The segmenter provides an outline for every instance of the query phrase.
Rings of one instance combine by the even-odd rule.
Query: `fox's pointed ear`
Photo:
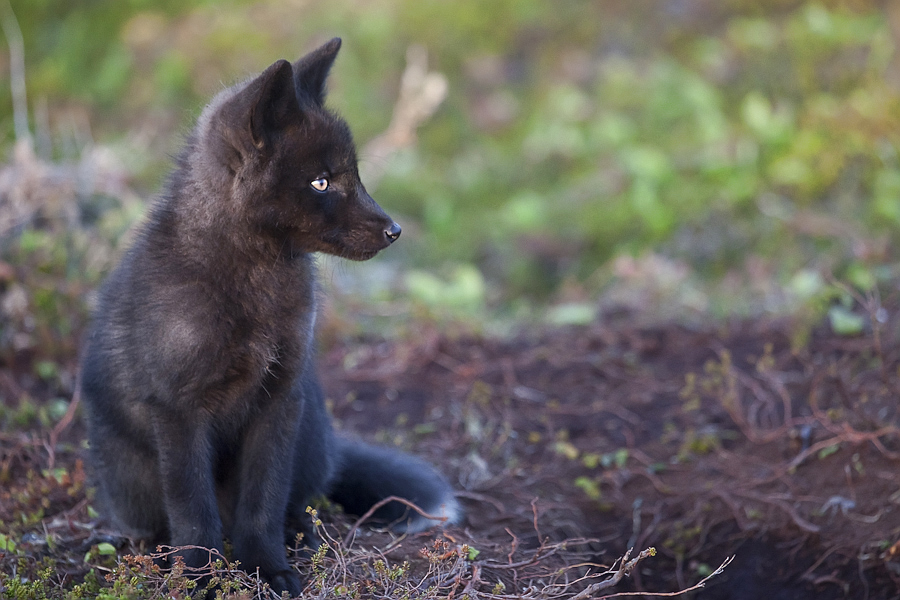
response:
[[[298,60],[293,65],[294,84],[297,98],[301,106],[312,104],[322,106],[326,95],[326,80],[341,45],[341,39],[336,37]]]
[[[263,150],[272,143],[272,136],[299,115],[299,108],[294,90],[291,64],[283,59],[274,63],[254,79],[249,82],[222,105],[215,116],[215,124],[231,149],[220,148],[223,160],[232,170],[236,170],[247,156],[256,151]]]
[[[268,143],[272,133],[284,127],[293,115],[298,113],[297,99],[293,91],[292,79],[293,71],[290,63],[283,59],[274,63],[252,82],[245,91],[250,94],[249,130],[252,142],[256,147],[261,149]]]

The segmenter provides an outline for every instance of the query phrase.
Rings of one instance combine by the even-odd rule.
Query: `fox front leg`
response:
[[[301,404],[299,398],[281,397],[269,398],[259,401],[264,407],[249,425],[244,435],[237,466],[240,484],[231,537],[234,543],[234,554],[244,568],[251,572],[258,568],[261,575],[276,592],[287,591],[294,597],[302,592],[301,578],[288,564],[284,540],[286,515],[291,489],[291,477]]]
[[[153,426],[171,544],[175,546],[198,546],[179,553],[183,558],[188,569],[197,572],[204,570],[211,563],[211,553],[203,548],[214,549],[221,555],[223,549],[222,526],[216,498],[209,423],[197,418],[195,413],[191,415],[166,407],[155,409],[152,414]]]

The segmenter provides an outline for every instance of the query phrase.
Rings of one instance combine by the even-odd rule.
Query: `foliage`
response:
[[[487,287],[464,306],[508,305],[519,296],[564,300],[575,289],[591,295],[616,280],[611,257],[659,252],[698,273],[700,281],[721,282],[723,312],[760,310],[741,298],[760,273],[796,302],[789,285],[798,274],[812,272],[872,284],[895,273],[900,207],[900,105],[897,33],[889,27],[897,12],[889,1],[751,2],[740,0],[695,8],[680,2],[562,1],[445,2],[398,0],[291,3],[280,1],[117,2],[114,7],[44,0],[13,3],[25,34],[29,96],[47,104],[55,155],[63,154],[65,135],[85,113],[98,138],[144,144],[145,152],[133,165],[147,187],[159,181],[161,155],[175,148],[176,130],[191,120],[202,102],[228,81],[259,69],[278,56],[294,57],[331,34],[346,38],[334,75],[332,104],[344,113],[362,141],[385,129],[393,104],[406,45],[418,42],[430,51],[432,65],[450,81],[450,95],[439,113],[422,128],[418,145],[391,158],[377,197],[405,225],[404,249],[392,250],[393,260],[420,270],[439,271],[437,280],[414,274],[406,280],[418,304],[430,307],[446,286],[465,285],[466,299],[481,288],[453,281],[463,273],[481,273]],[[11,132],[11,105],[0,88],[0,114]],[[771,292],[751,300],[765,305]]]
[[[78,583],[64,582],[53,568],[24,558],[6,560],[15,565],[9,572],[0,569],[0,593],[11,600],[79,600],[90,598],[105,600],[156,600],[164,598],[215,598],[221,600],[256,600],[277,597],[259,575],[244,572],[237,563],[220,556],[201,574],[209,581],[200,585],[194,577],[185,575],[182,557],[175,556],[178,548],[163,546],[146,555],[125,555],[116,560],[116,549],[108,543],[94,544],[83,560],[88,568]],[[481,552],[475,547],[439,536],[418,552],[415,558],[398,562],[377,550],[354,545],[353,527],[344,541],[337,539],[335,528],[324,526],[315,510],[308,509],[323,544],[314,552],[304,550],[301,566],[310,577],[302,598],[400,598],[425,600],[450,597],[461,589],[473,595],[477,587],[486,587],[490,582],[478,579],[482,569],[489,571],[493,565],[477,559]],[[649,548],[630,561],[628,553],[618,561],[618,567],[593,572],[583,564],[557,565],[545,564],[548,558],[567,547],[567,543],[549,544],[544,540],[529,559],[530,563],[541,569],[543,577],[524,587],[519,597],[560,599],[587,596],[584,582],[592,583],[586,590],[612,588],[640,562],[656,555],[655,548]],[[511,578],[504,573],[497,579],[492,591],[478,591],[477,595],[488,600],[502,600],[506,587],[515,588],[520,577]],[[585,571],[584,577],[569,582],[564,576],[570,571]],[[513,545],[509,557],[518,551]],[[0,559],[4,558],[1,546]]]
[[[0,168],[0,264],[0,373],[4,373],[0,387],[0,431],[10,424],[17,428],[54,424],[65,414],[74,385],[77,349],[88,314],[92,293],[114,259],[117,243],[141,207],[123,181],[123,169],[104,149],[87,149],[78,164],[51,164],[36,157],[28,146],[20,144],[12,161]],[[38,397],[51,398],[50,402],[37,404],[32,400]]]

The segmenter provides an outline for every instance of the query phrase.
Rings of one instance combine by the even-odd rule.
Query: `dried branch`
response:
[[[390,502],[398,502],[405,505],[427,519],[442,523],[447,521],[448,517],[444,516],[438,516],[427,513],[417,505],[403,498],[396,496],[389,496],[376,503],[351,526],[344,539],[344,545],[349,546],[354,536],[360,525],[369,519],[378,510]]]
[[[57,423],[51,431],[45,443],[45,447],[48,453],[48,469],[52,470],[55,465],[56,449],[59,436],[72,424],[78,407],[80,403],[80,369],[76,379],[75,390],[66,412],[62,419]]]
[[[360,154],[366,159],[361,165],[362,179],[370,191],[375,189],[384,173],[388,159],[399,151],[416,143],[416,129],[434,114],[447,95],[448,83],[444,75],[437,72],[429,72],[427,67],[428,57],[427,51],[423,46],[411,45],[407,51],[407,64],[401,79],[399,94],[389,126],[383,133],[367,143]]]
[[[25,77],[24,43],[22,33],[9,0],[3,0],[0,4],[0,24],[6,38],[9,50],[10,64],[10,74],[14,119],[14,126],[17,142],[30,148],[32,143],[28,122],[28,112]]]
[[[643,560],[656,554],[656,549],[652,547],[642,551],[634,558],[629,560],[631,549],[628,550],[622,558],[619,569],[608,579],[589,586],[574,596],[571,600],[586,600],[598,592],[612,587],[618,584],[625,576],[629,575],[636,566]]]
[[[706,583],[723,572],[726,567],[734,560],[735,556],[731,556],[724,561],[718,568],[693,586],[674,592],[624,592],[603,596],[596,600],[605,600],[609,598],[631,596],[673,597],[685,594],[705,587]]]

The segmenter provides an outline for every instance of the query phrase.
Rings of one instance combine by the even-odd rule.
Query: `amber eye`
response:
[[[324,192],[329,187],[329,183],[328,179],[324,178],[320,178],[313,180],[310,184],[314,189],[320,192]]]

